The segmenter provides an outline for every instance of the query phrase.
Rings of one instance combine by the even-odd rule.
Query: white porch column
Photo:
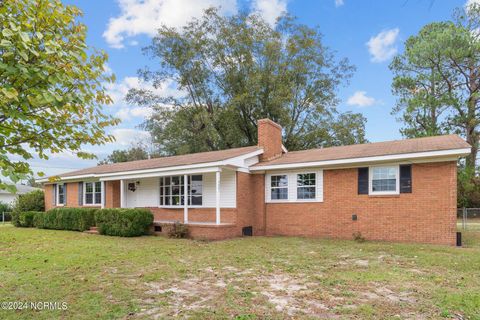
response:
[[[216,171],[216,223],[217,225],[220,224],[221,219],[220,218],[220,170]]]
[[[124,179],[120,180],[120,208],[124,208],[125,207],[124,200],[125,199],[124,192],[125,188],[124,184],[124,180],[122,180]]]
[[[101,181],[101,207],[102,209],[105,208],[105,181]]]
[[[184,177],[184,223],[188,223],[188,175],[185,174]]]

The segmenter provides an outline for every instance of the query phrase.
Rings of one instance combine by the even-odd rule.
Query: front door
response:
[[[133,180],[128,181],[127,179],[126,184],[126,192],[125,190],[126,198],[126,207],[129,208],[133,208],[137,207],[137,202],[138,186],[134,180]]]

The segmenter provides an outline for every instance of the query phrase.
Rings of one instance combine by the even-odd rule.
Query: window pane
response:
[[[192,205],[197,205],[201,206],[202,204],[202,196],[193,196],[192,195],[191,200]]]
[[[93,193],[87,193],[85,197],[85,203],[88,204],[93,204]]]
[[[372,191],[396,191],[396,179],[380,179],[378,180],[372,180]]]
[[[274,200],[288,199],[288,188],[272,188],[271,191],[271,199]]]
[[[95,204],[101,204],[101,193],[97,193],[99,192],[95,193]]]
[[[58,185],[58,202],[59,204],[63,204],[65,203],[64,190],[64,185]]]
[[[171,205],[180,205],[180,196],[178,195],[174,196],[176,195],[172,196],[172,201]]]
[[[178,186],[173,186],[171,187],[172,193],[172,195],[179,195],[180,193],[180,187]]]
[[[297,199],[315,199],[315,187],[298,187],[297,190]]]
[[[86,193],[90,193],[93,192],[93,184],[91,183],[86,183],[85,186],[85,191]]]
[[[311,186],[315,186],[315,173],[308,173],[306,174],[298,174],[297,177],[297,186],[305,186],[309,185]]]
[[[171,176],[172,185],[176,185],[176,186],[180,185],[180,181],[179,176],[173,176],[172,178]]]
[[[101,192],[101,184],[102,186],[101,182],[96,182],[95,185],[95,192]]]
[[[203,187],[202,175],[196,175],[196,176],[192,176],[192,179],[190,187],[190,194],[193,195],[202,195]]]
[[[271,187],[284,187],[288,186],[288,182],[287,175],[278,175],[276,176],[271,176]]]
[[[392,191],[396,191],[396,179],[397,179],[396,175],[397,171],[395,167],[374,167],[372,173],[372,192]]]

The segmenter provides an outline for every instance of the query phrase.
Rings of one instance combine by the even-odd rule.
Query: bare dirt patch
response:
[[[168,317],[182,317],[194,312],[201,312],[207,310],[214,310],[225,306],[225,298],[227,294],[238,296],[238,304],[246,303],[240,298],[247,294],[249,300],[247,304],[255,303],[255,313],[262,315],[269,314],[274,310],[274,314],[281,314],[286,317],[311,316],[329,319],[342,317],[335,312],[339,309],[354,309],[366,304],[386,304],[406,307],[405,312],[410,311],[409,305],[414,306],[417,300],[413,291],[395,291],[380,284],[373,283],[369,286],[364,288],[355,288],[348,294],[340,290],[333,288],[325,290],[316,279],[300,274],[294,275],[280,272],[270,273],[255,272],[251,269],[243,270],[228,266],[218,270],[210,268],[204,269],[194,276],[167,282],[148,282],[144,284],[148,298],[144,302],[144,307],[140,314],[157,319]],[[361,261],[356,267],[363,268],[368,267],[368,262]],[[162,306],[157,305],[162,301]]]

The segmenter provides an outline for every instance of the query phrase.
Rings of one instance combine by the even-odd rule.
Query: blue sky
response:
[[[138,81],[137,70],[153,63],[142,54],[142,47],[148,45],[157,25],[162,23],[178,27],[193,16],[198,16],[205,7],[221,5],[223,14],[231,14],[239,10],[255,11],[272,23],[281,10],[297,17],[300,23],[319,27],[324,36],[324,43],[337,52],[337,57],[347,57],[357,69],[349,84],[339,90],[339,110],[360,112],[367,118],[366,135],[371,142],[401,138],[399,131],[400,125],[390,113],[396,99],[391,92],[392,75],[388,67],[392,55],[403,50],[403,43],[408,37],[417,33],[427,23],[450,19],[455,8],[462,8],[467,0],[392,0],[384,1],[362,0],[195,0],[127,0],[75,1],[63,1],[78,6],[84,13],[82,20],[88,27],[88,44],[109,54],[108,67],[116,74],[117,82],[108,88],[116,103],[107,107],[108,112],[121,118],[123,123],[109,131],[117,137],[117,142],[101,147],[86,147],[101,159],[114,149],[127,148],[132,141],[147,139],[147,134],[137,128],[149,111],[124,103],[123,97],[128,88],[148,85]],[[53,155],[49,161],[34,160],[30,162],[35,172],[41,170],[50,175],[94,165],[97,161],[80,160],[69,154]],[[158,93],[174,90],[171,85],[166,84]]]

